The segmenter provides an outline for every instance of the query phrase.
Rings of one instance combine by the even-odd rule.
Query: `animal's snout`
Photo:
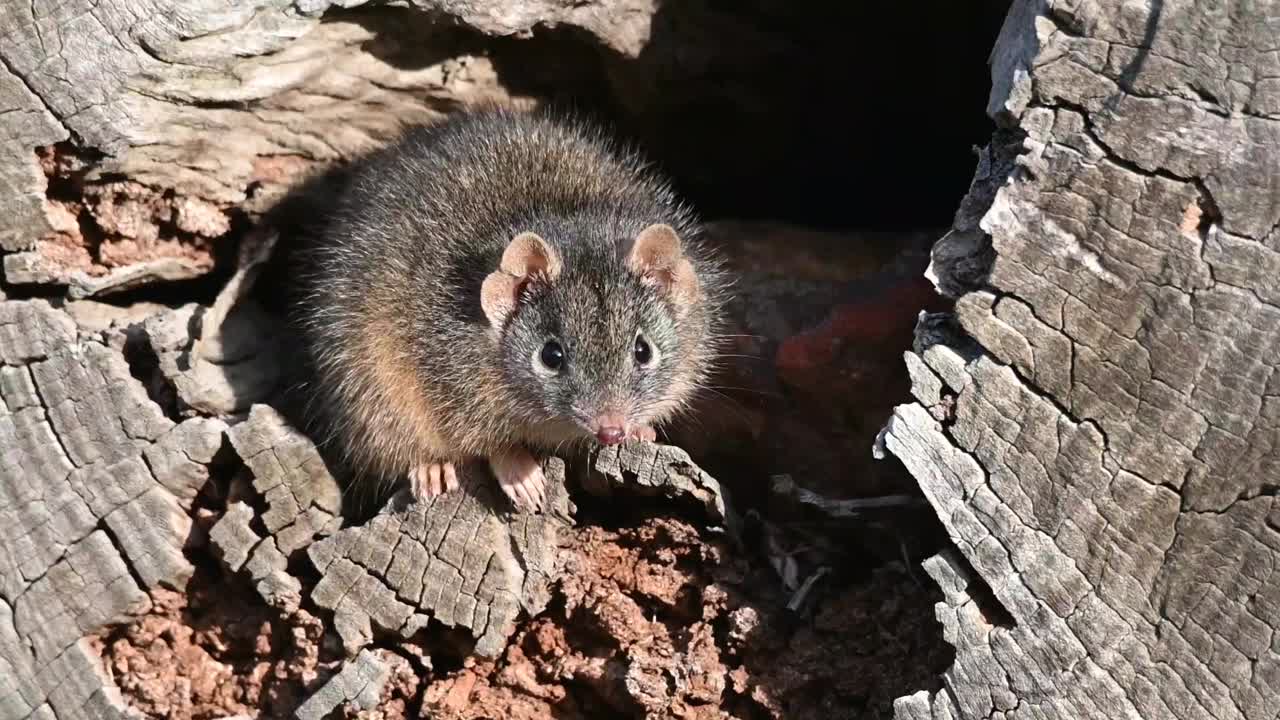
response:
[[[627,436],[625,417],[617,413],[607,413],[599,416],[593,424],[597,440],[604,445],[615,445],[623,443]]]
[[[625,431],[621,428],[617,427],[603,427],[597,431],[597,438],[599,442],[605,445],[614,445],[622,443],[625,439],[626,435]]]

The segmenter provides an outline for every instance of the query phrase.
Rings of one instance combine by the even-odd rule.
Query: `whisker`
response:
[[[781,393],[765,391],[743,387],[719,385],[702,385],[698,387],[710,389],[734,391],[749,393],[760,396],[779,399],[783,397]]]
[[[569,438],[562,438],[556,445],[554,449],[552,454],[558,457],[565,444],[572,440]]]
[[[747,414],[744,406],[737,400],[709,386],[699,386],[698,389],[710,392],[720,397],[728,403],[728,407],[725,409],[734,414],[738,420],[750,424],[751,419]]]
[[[681,422],[689,423],[695,426],[695,430],[702,434],[707,431],[707,426],[705,421],[701,418],[693,414],[689,414],[681,418]]]

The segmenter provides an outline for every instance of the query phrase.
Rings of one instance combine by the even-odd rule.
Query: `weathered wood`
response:
[[[957,333],[941,317],[922,322],[916,352],[908,356],[917,402],[897,409],[883,441],[914,473],[959,550],[926,563],[947,596],[937,613],[958,653],[942,692],[899,699],[900,718],[993,717],[1275,718],[1280,707],[1280,479],[1280,310],[1276,269],[1280,260],[1280,88],[1275,83],[1280,17],[1268,3],[1226,6],[1180,0],[1127,3],[1018,1],[1011,10],[992,57],[993,87],[989,110],[1001,125],[950,234],[935,251],[933,273],[941,290],[957,296]]]
[[[0,229],[5,275],[10,283],[65,284],[71,297],[101,295],[156,281],[197,277],[211,270],[208,243],[229,233],[234,209],[257,213],[277,199],[301,168],[349,158],[383,143],[407,123],[427,121],[460,104],[498,100],[521,103],[501,85],[492,59],[463,51],[437,56],[453,42],[446,29],[450,22],[500,37],[566,24],[585,31],[620,58],[637,57],[648,38],[655,0],[611,0],[607,2],[459,2],[452,0],[415,0],[385,15],[341,12],[367,4],[362,0],[256,0],[252,2],[133,0],[38,2],[0,1],[0,100],[6,131],[0,141],[0,216],[10,219]],[[34,149],[69,140],[108,157],[86,169],[88,207],[46,203],[47,181]],[[112,243],[119,241],[144,255],[119,262],[83,254],[71,263],[54,237],[80,238],[77,215],[91,216]]]
[[[228,568],[232,572],[246,571],[259,595],[268,604],[288,612],[297,610],[301,601],[302,584],[287,571],[288,558],[280,550],[275,536],[263,538],[250,526],[254,516],[253,509],[241,501],[230,505],[224,514],[210,531],[210,542]]]
[[[295,716],[299,720],[321,720],[335,710],[345,707],[349,704],[353,710],[364,710],[376,707],[384,684],[390,671],[372,651],[364,650],[354,659],[344,664],[340,671],[319,688],[312,696],[297,709]]]
[[[208,476],[208,467],[226,426],[218,420],[194,419],[178,424],[166,417],[149,398],[120,353],[95,340],[79,338],[72,318],[42,301],[0,302],[0,494],[0,716],[20,718],[35,714],[59,718],[123,716],[125,708],[102,674],[101,661],[82,637],[98,632],[105,624],[123,621],[150,607],[147,591],[162,586],[180,588],[194,571],[181,552],[193,528],[186,508]]]
[[[266,506],[260,515],[246,502],[233,501],[208,534],[208,542],[231,571],[245,573],[264,601],[286,613],[297,612],[305,591],[316,604],[334,612],[334,626],[353,656],[372,640],[374,629],[411,635],[431,620],[472,630],[480,655],[502,650],[519,612],[538,613],[550,599],[548,584],[559,569],[558,531],[570,522],[562,462],[549,461],[549,512],[536,515],[510,515],[486,470],[470,464],[461,473],[466,490],[405,508],[402,497],[366,524],[339,531],[340,490],[313,444],[267,405],[257,405],[233,426],[212,418],[168,419],[131,372],[120,348],[105,344],[119,329],[82,312],[92,332],[43,301],[0,302],[0,443],[5,449],[0,479],[0,717],[26,718],[36,711],[49,717],[112,716],[126,711],[86,637],[150,610],[147,591],[160,586],[181,589],[194,571],[181,552],[194,536],[190,513],[225,437],[251,475],[251,486]],[[710,514],[724,513],[718,485],[675,448],[637,446],[618,467],[644,475],[642,484],[706,505]],[[380,672],[362,652],[298,711],[322,714],[341,702],[371,703],[381,688]],[[155,313],[136,327],[159,347],[172,347],[193,315],[189,308]],[[305,553],[323,577],[308,589],[289,570],[289,559]]]
[[[673,499],[691,499],[705,509],[708,521],[715,525],[726,523],[727,507],[723,489],[715,478],[700,469],[684,450],[674,446],[649,443],[627,443],[598,451],[592,460],[592,473],[588,476],[596,495],[608,496],[613,487],[622,489],[625,494],[650,493]]]
[[[0,243],[8,282],[67,285],[73,298],[103,294],[158,280],[196,277],[211,270],[210,244],[230,231],[233,214],[265,210],[305,169],[365,152],[395,135],[404,123],[427,121],[460,104],[493,100],[517,101],[502,88],[490,58],[447,50],[450,43],[441,15],[499,35],[526,32],[536,22],[588,23],[619,48],[635,48],[647,25],[646,0],[637,0],[634,14],[616,15],[593,4],[540,3],[516,13],[504,11],[505,3],[419,2],[419,13],[401,9],[393,19],[350,13],[320,21],[332,3],[267,0],[240,3],[119,0],[47,3],[6,0],[0,6],[0,101],[6,131],[0,141]],[[48,171],[59,164],[76,167],[84,182],[83,199],[48,203]],[[67,152],[38,157],[34,149],[66,141],[106,157],[90,164]],[[95,238],[81,238],[81,232],[100,232],[107,245],[94,252]],[[427,52],[419,49],[427,35],[440,39]],[[347,9],[364,3],[342,2]]]
[[[399,511],[403,496],[368,523],[342,531],[309,547],[308,556],[323,576],[311,595],[317,604],[334,612],[334,624],[349,653],[370,643],[375,629],[410,637],[432,619],[444,625],[470,629],[477,640],[476,653],[493,656],[502,649],[519,612],[539,613],[549,600],[548,582],[555,572],[557,531],[569,523],[569,499],[564,487],[563,462],[553,459],[547,467],[548,497],[545,514],[509,514],[491,476],[479,464],[467,464],[458,470],[463,492],[449,493]]]
[[[265,529],[278,543],[282,552],[289,554],[305,548],[318,538],[336,532],[340,524],[341,494],[338,486],[312,442],[299,431],[289,426],[284,418],[269,406],[256,405],[246,421],[231,428],[227,434],[232,445],[253,475],[252,485],[266,503],[266,510],[261,517]]]

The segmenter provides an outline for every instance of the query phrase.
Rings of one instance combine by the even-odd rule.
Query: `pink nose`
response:
[[[614,427],[601,427],[596,434],[597,439],[601,444],[608,445],[616,445],[621,443],[625,440],[626,434],[624,430],[620,427]]]
[[[606,412],[597,416],[593,424],[597,440],[604,445],[616,445],[622,443],[626,437],[626,427],[627,423],[625,415],[619,412]]]

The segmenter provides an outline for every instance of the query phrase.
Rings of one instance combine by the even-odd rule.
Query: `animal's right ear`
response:
[[[647,227],[638,234],[626,259],[627,266],[648,284],[660,288],[675,304],[678,310],[683,311],[695,302],[699,295],[699,282],[692,263],[684,254],[680,238],[671,226],[664,224],[654,224]]]
[[[487,276],[481,287],[481,303],[483,311],[493,327],[501,327],[515,310],[521,293],[530,282],[552,282],[561,274],[562,264],[558,254],[544,239],[532,232],[523,232],[513,238],[503,253],[498,269]]]

